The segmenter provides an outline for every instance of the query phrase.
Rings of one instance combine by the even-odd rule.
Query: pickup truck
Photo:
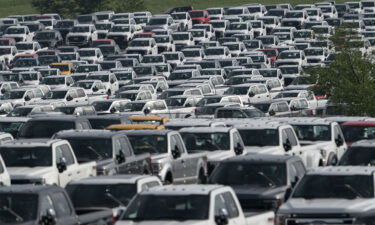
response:
[[[142,191],[147,190],[150,188],[163,185],[157,176],[141,175],[116,175],[112,176],[104,176],[92,177],[71,182],[65,187],[77,212],[83,213],[98,209],[98,208],[111,209],[113,213],[113,219],[118,219],[119,217],[130,201],[136,194]]]
[[[113,132],[106,130],[67,130],[65,131],[61,131],[55,134],[53,138],[68,140],[73,149],[73,150],[77,157],[78,162],[83,163],[89,161],[96,161],[97,174],[100,175],[127,174],[131,173],[134,174],[147,174],[151,173],[150,154],[146,152],[143,154],[135,154],[127,137],[120,133]]]
[[[41,185],[45,184],[56,185],[64,187],[68,183],[73,180],[77,180],[91,176],[96,176],[96,163],[93,161],[86,161],[86,163],[79,164],[68,141],[59,139],[52,140],[42,139],[36,139],[34,140],[18,140],[5,143],[0,146],[0,151],[10,175],[12,184],[37,184]]]
[[[225,159],[238,155],[242,155],[244,152],[244,144],[240,134],[236,128],[220,127],[193,127],[189,128],[184,128],[179,131],[184,141],[186,147],[189,154],[200,153],[206,154],[208,163],[208,175],[212,171],[219,162]]]
[[[104,225],[111,224],[112,210],[98,210],[83,214],[76,212],[68,195],[64,189],[60,187],[52,186],[17,185],[12,185],[11,187],[5,187],[0,189],[0,208],[1,206],[0,220],[2,225],[22,224],[33,225],[74,225],[78,224],[83,225]]]
[[[302,178],[306,171],[302,161],[298,156],[255,154],[234,157],[220,162],[207,181],[210,184],[223,184],[231,186],[234,190],[244,211],[258,211],[258,212],[271,210],[276,212],[285,199],[285,195],[289,189],[292,189],[298,181]]]
[[[151,153],[151,159],[153,174],[158,176],[165,184],[178,183],[205,182],[207,171],[207,159],[205,154],[188,154],[181,135],[177,131],[167,130],[130,130],[128,131],[120,131],[127,136],[136,154]]]
[[[288,200],[279,209],[277,213],[276,225],[287,224],[353,224],[359,216],[368,212],[374,212],[375,207],[374,198],[374,175],[375,169],[372,167],[339,167],[324,167],[316,168],[307,172],[305,176],[298,182],[294,189],[290,194]]]
[[[152,224],[157,225],[168,224],[183,224],[196,225],[200,224],[215,225],[224,225],[229,224],[248,225],[252,224],[263,225],[273,225],[274,213],[271,211],[263,213],[254,213],[246,214],[243,212],[235,193],[232,188],[219,185],[173,185],[165,187],[157,187],[138,193],[128,206],[126,210],[120,219],[115,225],[137,225]]]
[[[338,161],[343,155],[346,151],[347,147],[344,136],[340,127],[337,122],[328,121],[324,119],[317,118],[297,117],[292,118],[278,118],[279,120],[284,121],[290,124],[294,129],[296,133],[300,143],[304,148],[310,148],[320,152],[322,156],[322,160],[319,165],[323,166],[336,165]]]
[[[281,155],[296,155],[301,157],[304,163],[307,168],[318,167],[323,159],[322,154],[311,147],[302,147],[292,126],[281,122],[271,121],[252,120],[251,122],[242,122],[240,121],[234,122],[234,127],[237,128],[241,135],[245,145],[244,151],[247,153],[266,154]]]

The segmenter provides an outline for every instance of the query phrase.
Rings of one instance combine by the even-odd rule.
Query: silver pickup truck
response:
[[[132,146],[135,154],[151,153],[152,170],[154,174],[159,176],[164,183],[187,183],[204,182],[207,174],[207,159],[205,154],[188,154],[188,153],[179,132],[171,130],[131,130],[121,132],[126,134]]]
[[[277,213],[276,225],[286,225],[291,224],[295,225],[312,224],[354,224],[357,218],[367,212],[374,211],[375,207],[374,180],[374,176],[375,168],[371,167],[320,167],[310,171],[299,181],[287,202],[280,207]]]

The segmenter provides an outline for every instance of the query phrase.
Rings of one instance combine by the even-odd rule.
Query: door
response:
[[[185,155],[179,154],[181,155],[177,158],[173,160],[172,165],[173,181],[179,183],[183,183],[185,179],[186,175],[186,172]],[[175,134],[176,135],[171,135],[170,147],[171,151],[174,151],[176,149],[181,153],[182,151],[177,143],[179,137]]]
[[[65,187],[67,183],[74,179],[77,179],[77,174],[78,176],[76,169],[77,171],[77,166],[78,165],[74,164],[74,160],[73,156],[66,153],[66,151],[63,151],[63,145],[59,145],[58,147],[57,145],[55,149],[56,153],[56,163],[58,163],[65,162],[66,166],[66,170],[61,173],[59,173],[59,184],[61,187]]]
[[[53,207],[55,211],[56,215],[56,225],[77,225],[79,224],[71,205],[69,203],[68,197],[62,192],[58,192],[51,193],[51,198],[49,199],[45,199],[45,207],[51,207],[50,204],[51,199],[52,201]]]

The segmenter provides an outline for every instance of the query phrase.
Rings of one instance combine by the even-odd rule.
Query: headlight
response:
[[[286,225],[286,219],[289,218],[289,214],[280,214],[278,213],[275,218],[276,218],[275,225]]]
[[[152,167],[153,172],[158,172],[162,170],[163,168],[163,164],[158,163],[154,163],[153,162]]]

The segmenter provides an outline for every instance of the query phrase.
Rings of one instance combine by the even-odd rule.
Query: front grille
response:
[[[98,33],[98,39],[105,39],[107,35],[105,34],[107,33]]]
[[[194,25],[195,24],[200,24],[201,23],[200,20],[192,20],[192,24]]]
[[[322,61],[319,59],[307,59],[307,62],[310,63],[319,63]]]
[[[176,44],[175,47],[176,51],[180,51],[187,45],[185,44]]]
[[[250,210],[270,210],[274,209],[274,204],[276,203],[270,202],[272,201],[266,202],[261,199],[243,199],[239,198],[240,203],[242,208],[247,211]]]
[[[74,42],[72,43],[80,42],[84,42],[85,41],[85,37],[75,36],[71,37],[68,38],[69,42]]]
[[[315,219],[287,219],[286,224],[287,225],[311,225],[315,224],[324,225],[329,225],[350,224],[354,224],[355,219],[338,219],[332,218],[334,219],[327,219],[317,218]]]
[[[23,184],[33,184],[34,182],[34,181],[27,179],[12,179],[11,182],[12,185]]]
[[[158,52],[159,54],[166,51],[167,49],[167,47],[165,46],[158,46]]]

